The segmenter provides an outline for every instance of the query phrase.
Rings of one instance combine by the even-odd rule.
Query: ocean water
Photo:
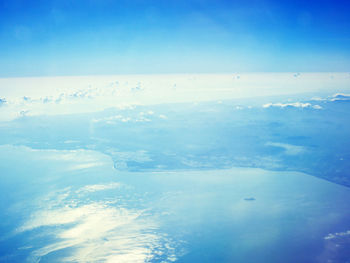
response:
[[[350,228],[350,189],[300,172],[271,171],[255,168],[237,168],[214,170],[191,170],[140,172],[117,171],[108,155],[89,150],[34,150],[28,147],[7,145],[0,147],[2,181],[0,190],[2,203],[0,220],[1,237],[0,262],[205,262],[342,262],[349,257],[347,235]]]

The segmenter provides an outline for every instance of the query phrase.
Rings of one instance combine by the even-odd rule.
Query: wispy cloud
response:
[[[41,155],[40,158],[51,160],[55,160],[65,162],[64,166],[68,171],[75,170],[87,169],[100,166],[108,165],[109,163],[108,157],[106,160],[106,156],[100,155],[92,151],[79,149],[80,150],[52,150],[48,149],[50,150],[45,150],[46,155]],[[27,148],[34,152],[39,150]]]
[[[326,102],[343,101],[350,101],[350,94],[342,93],[336,93],[330,96],[324,97],[312,97],[311,100],[314,101]]]
[[[338,93],[334,94],[330,99],[330,101],[346,101],[350,100],[350,94]]]
[[[2,98],[0,98],[0,106],[6,103],[6,99]]]
[[[305,147],[301,146],[298,146],[285,143],[272,142],[268,142],[264,145],[269,146],[278,147],[283,149],[285,153],[285,154],[290,155],[297,155],[305,152],[306,151]]]
[[[78,190],[77,189],[77,193],[86,192],[93,192],[106,190],[115,189],[121,187],[121,185],[120,183],[112,182],[114,183],[106,184],[101,184],[87,185]]]
[[[130,114],[127,116],[119,114],[111,116],[100,118],[96,118],[92,120],[92,123],[100,123],[112,125],[122,122],[122,123],[131,122],[151,122],[152,120],[152,116],[154,113],[153,111],[149,111],[147,112],[141,112],[138,114]]]
[[[350,236],[350,230],[343,232],[330,233],[326,236],[323,238],[326,240],[335,239],[339,237]]]
[[[89,163],[85,163],[77,164],[69,166],[68,170],[76,170],[87,169],[91,168],[105,165],[105,163],[101,162],[91,162]]]
[[[169,118],[165,115],[161,114],[159,116],[160,119],[164,119],[165,120]]]
[[[297,108],[310,108],[317,109],[321,109],[323,108],[319,105],[313,105],[310,103],[295,102],[293,103],[268,103],[263,105],[263,108],[277,107],[282,108],[286,108],[290,107]]]
[[[100,111],[112,107],[125,107],[125,105],[151,105],[163,103],[189,103],[205,101],[219,101],[244,98],[276,96],[309,92],[316,95],[320,92],[328,92],[333,91],[335,86],[344,92],[348,92],[350,80],[346,74],[340,73],[334,74],[335,78],[331,80],[328,74],[303,74],[296,79],[289,73],[273,73],[269,74],[242,74],[238,80],[231,74],[163,75],[136,75],[132,76],[120,75],[111,76],[31,78],[0,79],[0,85],[4,92],[0,95],[6,99],[9,110],[5,113],[0,118],[12,119],[20,116],[19,112],[26,111],[31,115],[38,115],[43,114],[47,115],[64,114]],[[314,107],[319,110],[320,106],[300,102],[292,103],[275,103],[265,104],[265,107],[294,107],[303,108]],[[331,99],[337,100],[344,99],[345,93]],[[319,86],[322,81],[322,87]]]

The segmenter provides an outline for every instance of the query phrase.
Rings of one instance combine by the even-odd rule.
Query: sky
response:
[[[337,0],[281,1],[272,0],[253,1],[241,0],[237,1],[211,0],[112,0],[0,0],[0,77],[51,76],[130,74],[262,72],[350,72],[350,2]]]

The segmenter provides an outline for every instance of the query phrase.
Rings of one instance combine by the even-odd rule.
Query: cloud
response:
[[[161,114],[159,116],[160,119],[167,119],[169,118],[165,115]]]
[[[130,114],[129,116],[125,116],[120,114],[106,117],[100,118],[96,118],[91,121],[94,123],[103,123],[107,124],[112,125],[122,122],[124,123],[131,122],[135,123],[136,122],[150,122],[153,120],[151,119],[154,114],[154,112],[152,111],[148,111],[146,112],[141,112],[138,114]]]
[[[314,105],[313,108],[316,109],[321,109],[323,108],[319,105]]]
[[[105,109],[122,105],[150,105],[172,103],[188,103],[208,101],[220,101],[256,97],[282,96],[312,92],[316,95],[320,92],[329,92],[333,90],[335,85],[346,93],[348,89],[348,81],[344,82],[338,77],[329,82],[329,74],[303,74],[296,79],[289,73],[274,73],[272,74],[255,74],[243,75],[239,80],[233,79],[231,74],[171,75],[145,75],[125,76],[121,75],[109,76],[92,76],[24,78],[0,79],[0,85],[3,91],[1,95],[6,97],[9,107],[7,107],[12,113],[1,114],[0,119],[13,119],[18,117],[17,113],[25,109],[29,110],[31,115],[56,115],[95,112],[101,111]],[[263,106],[268,107],[291,107],[320,109],[322,105],[310,105],[306,103],[296,102],[294,103],[271,103]],[[152,119],[150,114],[147,118],[133,118],[127,116],[120,122],[146,122]],[[334,76],[342,76],[345,74],[339,73]],[[345,99],[338,96],[332,99]],[[324,80],[321,89],[320,80]],[[23,96],[31,99],[26,101]],[[174,88],[176,82],[176,90]]]
[[[110,125],[114,125],[120,123],[120,122],[125,123],[133,123],[146,122],[150,122],[158,117],[158,118],[163,119],[167,119],[167,115],[161,114],[157,115],[154,111],[150,110],[138,112],[134,111],[129,111],[135,109],[135,107],[130,108],[129,106],[127,113],[119,114],[100,118],[96,118],[92,119],[92,123],[98,123]]]
[[[339,237],[350,236],[350,230],[344,232],[330,233],[326,236],[323,238],[326,240],[334,239]]]
[[[319,97],[313,97],[309,100],[314,101],[326,101],[327,99]]]
[[[62,150],[49,149],[45,150],[46,155],[42,156],[42,158],[51,160],[70,161],[77,163],[87,163],[99,161],[101,157],[97,155],[95,151],[82,149],[74,150]],[[34,149],[27,147],[30,151],[35,152],[39,152],[43,150],[40,150]]]
[[[92,192],[100,191],[114,189],[121,187],[121,184],[119,183],[115,183],[116,182],[112,183],[106,184],[101,184],[87,185],[81,188],[76,191],[77,193]]]
[[[338,93],[337,93],[333,95],[332,96],[329,100],[332,101],[346,101],[350,100],[350,94]]]
[[[323,101],[327,102],[328,101],[332,102],[337,101],[349,101],[350,99],[350,94],[340,93],[336,93],[332,95],[325,98],[318,97],[314,97],[310,99],[313,101]]]
[[[103,155],[97,154],[94,151],[81,149],[77,150],[61,150],[47,149],[45,151],[45,155],[40,155],[41,160],[42,159],[59,161],[64,163],[63,167],[68,171],[88,169],[95,167],[109,165],[109,161],[108,157]],[[26,148],[32,152],[39,152],[42,150],[31,149],[33,148]]]
[[[93,162],[91,163],[84,163],[80,164],[72,165],[68,167],[68,170],[76,170],[87,169],[99,166],[102,166],[106,164],[102,162]]]
[[[306,151],[305,147],[301,146],[298,146],[284,143],[272,142],[268,142],[264,145],[269,146],[278,147],[283,149],[285,153],[285,154],[290,155],[297,155],[305,152]]]
[[[6,103],[6,99],[4,98],[0,98],[0,106]]]
[[[277,107],[282,108],[292,107],[297,108],[310,108],[317,109],[321,109],[323,108],[319,105],[313,105],[310,103],[295,102],[293,103],[268,103],[263,105],[263,108]]]
[[[350,230],[347,231],[334,233],[330,233],[324,237],[324,249],[321,254],[320,257],[320,262],[344,262],[344,259],[346,259],[350,257],[349,247],[350,243]]]

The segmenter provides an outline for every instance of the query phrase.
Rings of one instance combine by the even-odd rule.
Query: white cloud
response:
[[[350,94],[338,93],[334,94],[330,99],[330,101],[346,101],[350,100]]]
[[[301,146],[299,146],[283,143],[273,142],[269,142],[264,145],[269,146],[270,146],[282,148],[285,152],[285,154],[290,155],[297,155],[305,152],[306,151],[305,147]]]
[[[80,150],[64,150],[46,149],[44,154],[38,154],[38,158],[47,160],[51,160],[63,162],[65,163],[62,167],[69,171],[76,170],[87,169],[100,166],[110,165],[110,160],[106,155],[96,154],[95,151],[79,149]],[[27,150],[35,153],[35,152],[39,153],[44,150],[38,150],[26,147],[23,148]]]
[[[318,105],[313,105],[310,103],[295,102],[293,103],[268,103],[263,105],[263,108],[277,107],[284,108],[288,107],[301,108],[309,108],[318,109],[322,109],[322,107]]]
[[[317,97],[310,98],[312,99],[310,100],[317,101],[332,101],[330,102],[337,101],[346,101],[350,100],[350,94],[340,93],[336,93],[332,95],[325,98]]]
[[[147,151],[142,150],[131,152],[123,152],[117,151],[113,149],[109,149],[105,152],[110,155],[114,161],[122,161],[120,162],[127,161],[131,161],[140,162],[140,163],[152,161],[152,160],[147,152]]]
[[[65,140],[64,143],[66,144],[70,144],[79,143],[79,141],[77,140]]]
[[[326,240],[334,239],[340,237],[346,236],[350,236],[350,230],[344,232],[330,233],[326,236],[323,238]]]
[[[76,170],[87,169],[99,166],[102,166],[106,164],[102,162],[90,162],[92,163],[87,163],[75,164],[68,167],[68,170]]]
[[[83,163],[87,163],[96,162],[100,160],[101,156],[96,155],[96,152],[89,150],[80,149],[78,150],[62,150],[49,149],[45,150],[45,155],[42,155],[41,158],[52,160],[69,161],[71,161],[77,164]],[[40,152],[43,150],[39,150],[28,148],[30,151],[35,152]]]
[[[0,98],[0,106],[6,103],[6,99],[2,98]]]
[[[122,185],[119,183],[111,183],[107,184],[101,184],[87,185],[83,187],[76,191],[77,193],[86,192],[93,192],[107,190],[119,188]]]
[[[319,97],[313,97],[309,100],[314,101],[326,101],[327,99]]]
[[[323,108],[319,105],[313,105],[312,107],[315,109],[321,109]]]
[[[339,73],[333,74],[335,78],[331,80],[328,73],[323,74],[313,73],[300,75],[297,79],[289,73],[243,74],[239,81],[233,80],[231,74],[171,75],[142,75],[128,76],[124,75],[108,76],[45,77],[37,78],[18,78],[0,79],[1,96],[5,97],[11,111],[18,113],[25,107],[34,115],[44,114],[49,115],[94,112],[109,108],[124,105],[151,105],[163,103],[194,103],[194,97],[196,102],[209,101],[220,101],[228,99],[237,99],[253,97],[282,96],[312,92],[332,92],[335,86],[344,92],[349,92],[350,88],[348,74]],[[16,118],[18,114],[14,115],[7,112],[0,116],[1,119]],[[303,105],[291,104],[295,107],[303,107]],[[332,99],[345,99],[338,96]],[[23,96],[30,99],[24,101]],[[176,89],[173,88],[176,82]]]
[[[139,116],[124,116],[119,114],[117,115],[101,118],[92,120],[93,123],[103,123],[111,125],[117,124],[119,122],[127,123],[128,122],[148,122],[153,121],[149,118],[144,116],[149,116],[154,114],[152,113],[150,114],[149,112],[145,113],[140,111]]]

